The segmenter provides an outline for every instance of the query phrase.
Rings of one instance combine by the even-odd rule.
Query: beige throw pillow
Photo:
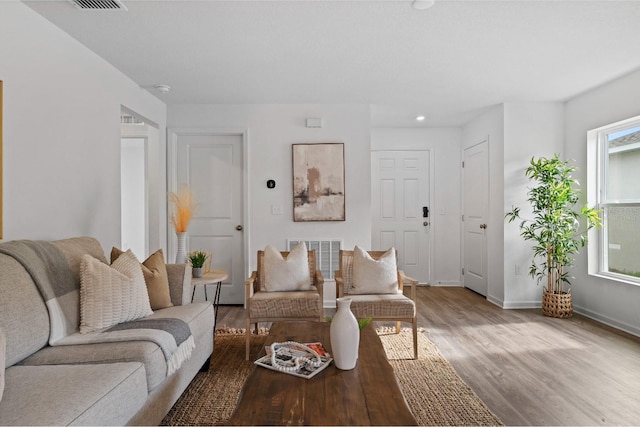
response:
[[[0,331],[0,401],[2,400],[3,392],[5,384],[5,374],[6,352],[6,339],[1,328]]]
[[[366,251],[357,246],[354,248],[353,267],[353,279],[352,287],[350,291],[351,294],[392,294],[399,293],[397,278],[397,272],[396,253],[394,248],[389,249],[377,260],[373,259]]]
[[[304,242],[300,242],[289,254],[285,260],[281,253],[275,248],[271,246],[266,247],[264,253],[264,287],[266,291],[295,291],[310,290],[311,284],[307,249]]]
[[[173,306],[170,295],[168,276],[165,263],[162,249],[159,249],[145,260],[141,265],[142,270],[147,289],[152,310],[157,310]],[[124,252],[117,248],[113,247],[111,253],[111,264]]]
[[[80,333],[86,333],[96,331],[113,326],[119,323],[135,320],[153,314],[149,303],[149,299],[140,263],[132,252],[128,250],[109,266],[89,255],[83,255],[80,268],[81,281],[80,294],[80,306],[81,316]]]

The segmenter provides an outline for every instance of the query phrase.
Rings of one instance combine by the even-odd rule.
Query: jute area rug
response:
[[[389,329],[379,328],[378,333],[406,400],[419,425],[430,426],[442,426],[503,425],[500,421],[462,380],[434,344],[420,332],[418,336],[419,360],[412,360],[412,337],[410,329],[403,329],[399,335]],[[242,330],[219,330],[215,337],[214,352],[208,372],[199,372],[163,421],[161,425],[224,425],[231,415],[245,380],[253,368],[253,361],[245,361],[245,342]],[[262,330],[260,336],[252,335],[252,354],[256,355],[264,343],[266,336]]]

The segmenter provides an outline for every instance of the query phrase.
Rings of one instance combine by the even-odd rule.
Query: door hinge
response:
[[[462,216],[462,222],[464,222],[464,213]]]
[[[463,267],[461,271],[462,275],[466,274],[465,273],[465,269]]]
[[[465,166],[465,162],[463,160],[462,162],[462,168],[466,167]]]

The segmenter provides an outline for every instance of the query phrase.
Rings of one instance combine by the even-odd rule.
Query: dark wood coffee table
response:
[[[348,371],[338,370],[333,363],[313,378],[306,379],[256,366],[245,382],[235,410],[228,424],[234,425],[417,425],[416,421],[408,407],[396,380],[392,367],[388,362],[381,342],[373,326],[369,325],[361,331],[358,363],[355,369]],[[266,344],[285,341],[310,342],[320,341],[331,353],[329,323],[313,322],[279,322],[272,325]],[[259,356],[265,355],[263,349]]]

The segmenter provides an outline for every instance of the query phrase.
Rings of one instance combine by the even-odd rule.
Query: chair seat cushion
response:
[[[360,319],[370,317],[377,319],[390,318],[388,319],[413,318],[416,313],[415,302],[409,298],[401,294],[385,294],[363,295],[357,295],[349,294],[348,297],[352,299],[350,308],[356,318]]]
[[[321,303],[319,294],[315,288],[310,291],[268,292],[256,292],[251,299],[249,316],[252,318],[260,318],[267,317],[274,318],[278,317],[287,318],[310,318],[315,317],[319,319]]]

